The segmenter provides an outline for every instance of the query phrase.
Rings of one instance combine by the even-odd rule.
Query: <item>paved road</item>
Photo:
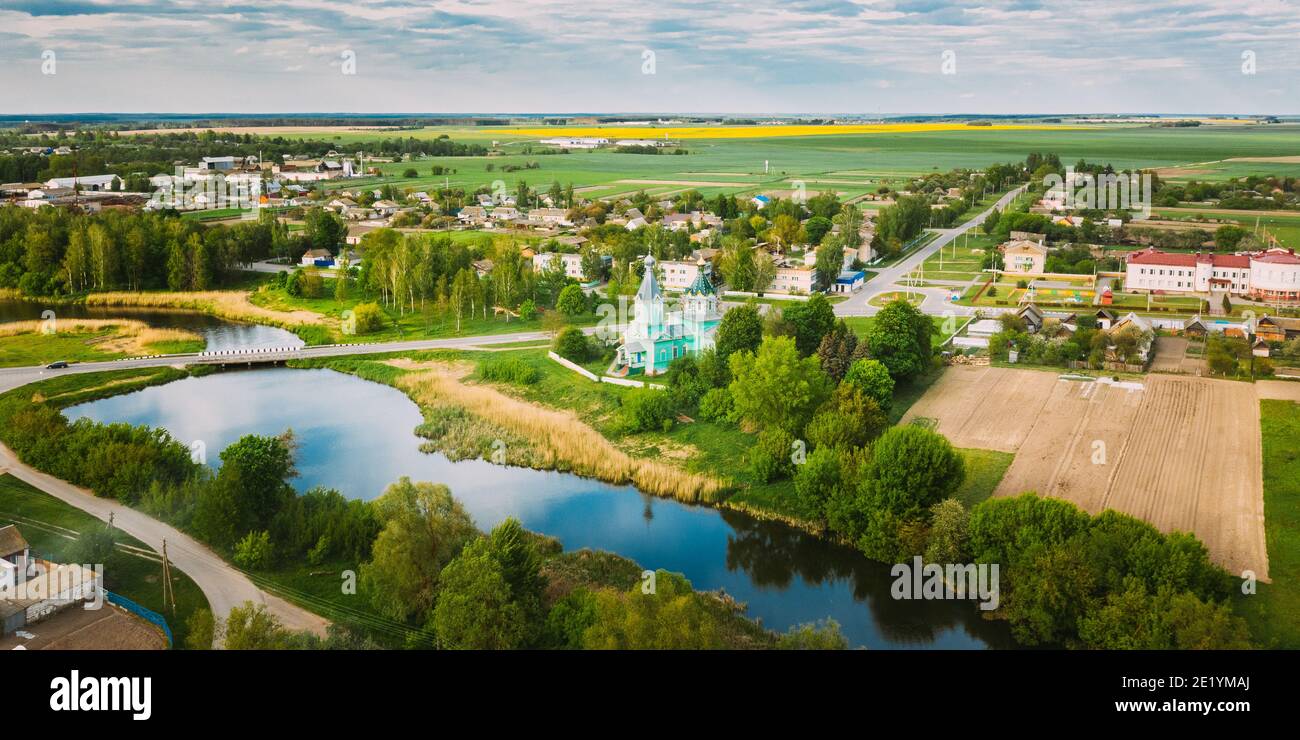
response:
[[[237,364],[246,360],[252,362],[406,351],[440,349],[455,349],[532,341],[548,341],[551,337],[547,332],[531,331],[506,334],[354,345],[331,345],[290,349],[241,352],[235,351],[225,354],[190,354],[96,362],[75,363],[64,369],[50,370],[41,366],[29,367],[0,368],[0,393],[43,379],[66,374],[175,365],[210,364]],[[594,326],[584,329],[589,335],[597,330]]]
[[[203,592],[214,615],[224,619],[233,607],[248,601],[264,605],[288,627],[295,630],[311,630],[323,636],[328,622],[323,618],[258,589],[248,578],[228,564],[204,545],[176,529],[114,500],[97,497],[89,491],[36,470],[20,462],[9,448],[0,443],[0,473],[8,473],[41,490],[106,522],[112,516],[115,527],[145,543],[160,554],[166,540],[168,557],[176,568],[190,577]]]
[[[840,316],[854,316],[873,315],[880,310],[868,303],[870,299],[880,294],[899,290],[895,283],[917,268],[928,258],[969,230],[983,223],[994,208],[1004,210],[1006,206],[1028,186],[1022,186],[1003,196],[990,208],[957,227],[949,229],[937,230],[940,236],[893,265],[880,270],[868,282],[866,287],[846,300],[835,305],[835,313]],[[941,314],[950,311],[958,315],[967,315],[974,312],[974,308],[950,304],[944,298],[948,291],[940,288],[914,289],[928,294],[921,310],[930,314]]]

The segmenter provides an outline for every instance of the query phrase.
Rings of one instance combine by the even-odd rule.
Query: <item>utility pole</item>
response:
[[[176,610],[174,594],[174,589],[171,581],[169,559],[167,553],[167,544],[164,538],[163,543],[162,563],[163,567],[163,597],[164,607],[170,604],[172,616],[175,616]]]

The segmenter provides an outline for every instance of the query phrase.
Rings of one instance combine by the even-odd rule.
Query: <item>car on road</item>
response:
[[[47,365],[47,369],[60,369],[67,368],[70,364],[66,361],[60,360],[52,362]]]

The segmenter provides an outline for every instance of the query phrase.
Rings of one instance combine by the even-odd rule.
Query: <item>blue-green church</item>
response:
[[[644,274],[634,301],[632,318],[623,334],[614,364],[614,372],[618,375],[638,374],[655,375],[665,372],[674,359],[712,347],[720,317],[718,313],[718,297],[709,278],[708,264],[702,259],[698,262],[698,273],[692,284],[681,294],[676,311],[667,311],[663,293],[655,276],[655,259],[649,255],[644,258]]]

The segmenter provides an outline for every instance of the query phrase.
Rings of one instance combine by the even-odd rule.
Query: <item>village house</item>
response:
[[[457,219],[462,223],[472,225],[479,225],[485,223],[488,219],[487,211],[482,206],[468,206],[461,209],[457,215]]]
[[[856,293],[864,287],[866,279],[866,272],[859,270],[846,270],[840,272],[835,281],[829,288],[829,292],[844,294]]]
[[[508,206],[498,206],[491,211],[490,216],[492,220],[499,225],[508,225],[522,216],[516,208]]]
[[[1009,273],[1031,275],[1040,275],[1045,273],[1045,263],[1048,251],[1045,245],[1041,242],[1037,243],[1027,240],[1009,241],[998,248],[1003,253],[1003,271]]]
[[[527,219],[530,224],[541,224],[549,226],[573,226],[572,222],[568,220],[567,213],[564,209],[554,208],[534,208],[527,213]]]
[[[374,212],[383,217],[393,216],[401,208],[398,204],[390,200],[378,200],[373,203],[371,207]]]
[[[321,248],[316,248],[308,250],[304,253],[301,259],[301,265],[306,266],[327,267],[333,264],[333,256],[328,250]]]
[[[557,260],[562,264],[566,277],[585,282],[585,275],[583,270],[581,254],[573,253],[550,252],[537,254],[533,258],[533,268],[535,272],[541,272]]]
[[[104,592],[102,573],[77,565],[58,564],[34,557],[26,540],[15,524],[0,527],[0,635],[7,635],[42,620],[75,603],[101,600]]]
[[[1272,316],[1266,314],[1255,321],[1254,331],[1257,336],[1269,342],[1282,342],[1300,336],[1300,318],[1289,318]]]
[[[546,146],[553,146],[565,149],[595,149],[609,144],[609,139],[598,137],[554,137],[539,140],[539,143]]]

